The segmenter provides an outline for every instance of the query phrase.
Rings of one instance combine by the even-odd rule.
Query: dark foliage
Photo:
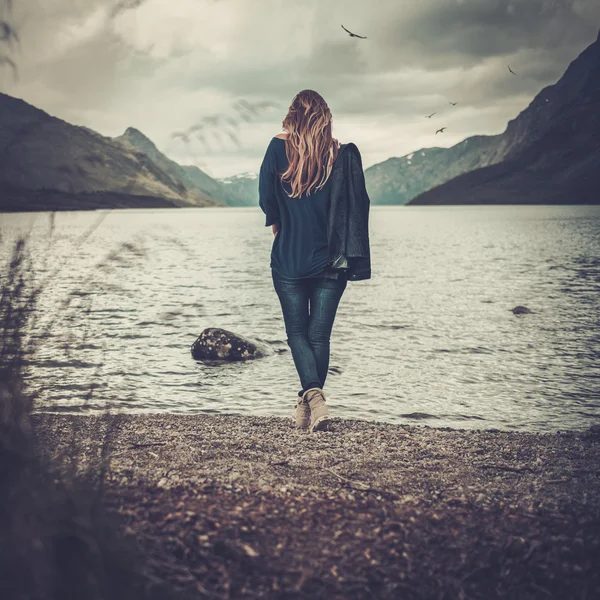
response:
[[[56,600],[70,598],[129,600],[174,597],[148,577],[138,549],[121,535],[121,523],[104,509],[104,484],[109,444],[120,423],[115,418],[99,440],[96,457],[84,467],[77,462],[75,445],[49,459],[39,452],[35,430],[31,427],[30,416],[36,398],[24,383],[26,365],[35,352],[41,336],[30,336],[36,318],[38,302],[45,281],[38,283],[29,255],[26,239],[20,239],[16,244],[1,280],[0,311],[0,597],[12,600]]]

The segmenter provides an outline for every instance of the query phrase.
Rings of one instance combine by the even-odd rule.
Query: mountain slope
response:
[[[212,206],[221,204],[211,198],[189,193],[184,184],[157,166],[145,153],[133,148],[129,148],[86,127],[75,126],[48,114],[19,99],[0,93],[0,181],[12,189],[15,198],[15,189],[24,189],[23,198],[30,197],[25,190],[55,190],[60,195],[84,194],[101,191],[117,193],[122,201],[128,195],[134,195],[165,199],[171,204],[182,206]],[[0,198],[0,210],[3,205],[4,192]],[[83,200],[81,208],[87,208]]]
[[[570,65],[557,83],[542,90],[527,108],[508,124],[506,131],[498,137],[497,146],[502,161],[465,173],[418,196],[408,204],[415,205],[440,204],[584,203],[600,203],[600,33],[598,39],[580,54]]]
[[[237,206],[258,206],[259,199],[258,190],[258,174],[250,172],[246,172],[225,178],[218,179],[221,183],[228,190],[229,194],[235,198]]]
[[[125,208],[174,208],[178,206],[175,201],[153,196],[126,194],[108,191],[82,192],[74,194],[53,189],[47,189],[35,190],[14,186],[8,183],[0,182],[0,211],[7,212],[53,211],[64,210],[87,210]]]
[[[365,169],[365,180],[372,204],[405,204],[419,194],[462,173],[491,163],[497,156],[495,145],[497,136],[473,136],[450,148],[428,148],[417,151],[400,158],[394,157]]]
[[[182,166],[159,151],[153,142],[137,129],[129,127],[124,134],[113,139],[131,150],[143,152],[155,164],[163,171],[171,176],[173,180],[180,182],[187,189],[189,193],[203,199],[209,198],[216,199],[225,204],[230,205],[235,204],[236,200],[220,182],[212,178],[196,166]]]

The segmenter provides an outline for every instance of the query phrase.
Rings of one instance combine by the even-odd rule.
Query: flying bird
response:
[[[426,116],[426,118],[430,118],[436,114],[436,112],[435,112],[430,115]]]
[[[454,106],[458,103],[457,102],[453,102],[449,101],[450,104]]]
[[[509,64],[508,66],[508,70],[514,75],[516,75],[516,74],[511,68]]]
[[[439,129],[438,129],[435,134],[437,135],[437,133],[443,133],[446,128],[447,127],[443,127]]]
[[[367,39],[366,36],[361,36],[351,32],[342,25],[340,26],[348,33],[350,37],[356,37],[362,39]]]

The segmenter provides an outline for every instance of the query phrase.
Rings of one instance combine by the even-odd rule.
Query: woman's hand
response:
[[[280,230],[280,223],[278,222],[272,224],[272,231],[274,236],[276,237],[277,234]]]

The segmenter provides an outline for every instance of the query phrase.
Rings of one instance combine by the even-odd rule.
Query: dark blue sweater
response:
[[[261,165],[259,177],[259,204],[266,216],[265,226],[270,226],[274,223],[280,223],[280,229],[273,241],[270,266],[278,274],[289,279],[299,279],[317,276],[337,277],[337,273],[324,269],[329,260],[327,233],[327,219],[330,197],[330,177],[321,190],[312,190],[310,195],[303,194],[298,198],[292,198],[287,195],[291,193],[291,186],[286,182],[282,182],[280,175],[289,167],[285,149],[285,140],[274,137],[270,142]]]

